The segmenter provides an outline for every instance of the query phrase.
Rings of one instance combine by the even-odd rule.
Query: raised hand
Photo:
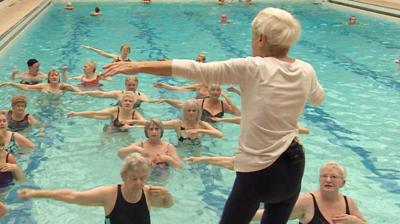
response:
[[[132,75],[138,73],[138,70],[137,63],[133,62],[114,62],[103,67],[104,69],[101,75],[105,77],[114,75],[119,73],[124,74]]]

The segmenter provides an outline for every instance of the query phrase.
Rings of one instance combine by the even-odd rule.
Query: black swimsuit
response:
[[[142,191],[142,195],[139,201],[135,203],[131,203],[125,200],[122,194],[121,185],[118,186],[117,198],[113,209],[111,213],[105,217],[105,224],[150,224],[150,215],[146,200],[145,194],[143,189]]]
[[[120,107],[118,105],[117,116],[114,120],[113,119],[112,126],[113,128],[122,131],[119,129],[125,125],[126,124],[121,123],[119,120]],[[132,119],[134,119],[135,111],[133,111],[132,115]]]
[[[119,56],[118,58],[113,61],[114,62],[122,62],[120,61],[125,62],[130,62],[131,60],[129,58],[125,60],[121,60]]]
[[[10,109],[7,114],[8,128],[13,132],[24,130],[25,128],[29,127],[30,123],[29,122],[29,114],[25,114],[24,118],[21,120],[17,121],[12,119],[12,112]]]
[[[198,145],[202,142],[200,142],[200,138],[190,139],[192,138],[187,137],[183,137],[182,135],[182,131],[184,131],[187,129],[183,126],[182,122],[180,128],[181,133],[179,135],[178,141],[183,143],[187,143],[193,145]]]
[[[206,98],[205,97],[202,101],[201,107],[202,109],[202,113],[201,120],[203,121],[210,122],[214,122],[211,118],[215,117],[222,118],[224,115],[224,105],[222,100],[221,103],[221,112],[218,113],[214,115],[209,112],[208,110],[204,109],[204,102]]]
[[[21,79],[20,84],[30,85],[34,85],[38,84],[42,82],[41,80],[22,80]]]
[[[323,215],[319,209],[317,202],[314,195],[311,193],[310,193],[313,199],[314,209],[314,213],[313,217],[309,223],[307,224],[329,224],[329,223]],[[347,197],[346,196],[342,196],[344,197],[346,209],[345,214],[350,214],[350,212],[348,204]],[[299,222],[300,224],[302,223],[300,222]]]

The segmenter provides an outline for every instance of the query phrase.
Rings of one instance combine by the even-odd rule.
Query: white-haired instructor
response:
[[[233,188],[225,206],[220,223],[227,224],[236,224],[249,223],[257,209],[260,202],[264,203],[269,212],[262,217],[261,223],[286,223],[300,191],[305,162],[302,147],[297,140],[297,121],[302,113],[306,101],[318,106],[323,101],[324,92],[317,79],[314,69],[310,64],[288,56],[288,51],[298,38],[301,31],[298,21],[289,13],[283,10],[274,8],[267,8],[259,12],[252,23],[252,49],[253,57],[233,59],[225,61],[206,63],[199,63],[188,60],[179,60],[155,62],[114,63],[106,68],[103,75],[146,73],[169,76],[173,74],[207,84],[214,83],[240,84],[242,105],[242,114],[241,131],[238,148],[234,163],[237,174]]]

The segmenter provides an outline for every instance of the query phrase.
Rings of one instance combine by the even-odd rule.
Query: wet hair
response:
[[[54,73],[58,75],[59,79],[58,82],[62,81],[60,79],[60,74],[58,73],[59,72],[54,69],[51,69],[48,74],[48,83],[50,83],[50,75]]]
[[[127,47],[128,49],[129,54],[131,51],[131,49],[129,45],[127,44],[123,44],[125,45],[121,45],[120,49],[120,53],[124,47]]]
[[[97,13],[99,13],[100,12],[100,8],[96,6],[94,11]]]
[[[270,49],[283,49],[287,51],[289,50],[290,46],[294,44],[298,39],[300,35],[301,31],[301,27],[298,21],[288,12],[281,9],[275,8],[266,8],[259,12],[252,22],[252,27],[253,31],[257,34],[265,35],[267,38],[267,44]]]
[[[134,80],[138,86],[139,81],[137,77],[138,76],[128,76],[125,80],[125,86],[130,80]]]
[[[144,132],[146,137],[149,138],[148,134],[148,130],[151,125],[154,125],[158,127],[161,131],[160,138],[163,137],[164,129],[164,127],[162,123],[159,119],[151,119],[147,121],[144,128]]]
[[[126,178],[129,171],[133,172],[140,171],[145,170],[143,171],[149,172],[151,167],[149,161],[140,154],[140,153],[135,152],[129,155],[123,160],[122,165],[120,170],[120,174],[123,180]]]
[[[340,174],[343,180],[346,180],[347,174],[347,172],[344,166],[338,162],[336,161],[330,161],[323,163],[320,167],[320,168],[319,172],[321,173],[325,168],[332,167],[337,168],[340,172]]]
[[[93,61],[87,61],[84,63],[88,63],[92,68],[93,66],[92,72],[95,72],[96,70],[96,63]]]
[[[27,66],[30,67],[36,63],[40,62],[39,61],[35,59],[29,59],[27,62]]]
[[[185,111],[190,108],[194,108],[197,109],[197,115],[196,120],[199,121],[200,121],[202,113],[202,109],[200,105],[195,101],[197,100],[187,100],[183,105],[182,110],[183,116],[183,120],[185,120]]]
[[[120,96],[118,100],[122,103],[123,99],[127,97],[133,98],[133,103],[137,102],[136,101],[136,95],[132,92],[128,91],[124,91]]]
[[[27,104],[27,98],[25,96],[21,95],[16,95],[12,97],[11,101],[11,105],[14,106],[18,103],[24,103],[26,108]]]

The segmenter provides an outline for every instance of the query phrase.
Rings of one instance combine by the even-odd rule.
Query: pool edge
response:
[[[21,32],[39,16],[51,3],[51,0],[44,0],[40,2],[36,5],[36,6],[30,9],[26,14],[10,27],[2,33],[0,35],[0,52],[2,52],[10,43],[11,42],[16,39]]]
[[[373,5],[371,4],[358,2],[345,0],[328,0],[329,3],[340,5],[365,11],[367,11],[379,14],[393,17],[400,18],[400,10],[392,8],[389,8],[382,5],[377,5],[379,4]]]

